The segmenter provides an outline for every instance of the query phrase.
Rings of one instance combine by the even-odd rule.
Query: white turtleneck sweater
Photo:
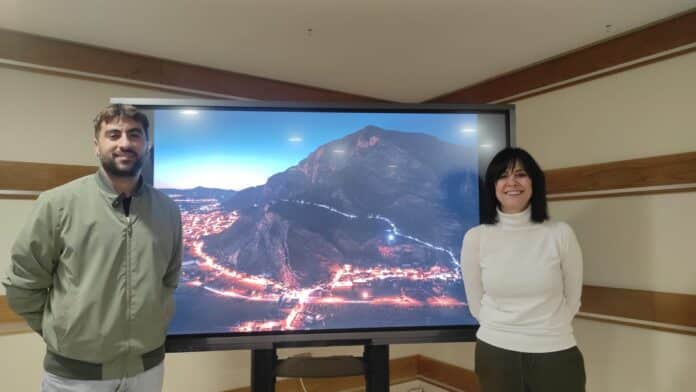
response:
[[[516,214],[506,214],[498,211],[499,223],[492,225],[480,225],[469,230],[464,237],[461,255],[462,270],[470,312],[481,323],[476,337],[482,341],[501,348],[521,352],[535,353],[559,351],[576,345],[571,323],[579,309],[582,286],[582,254],[575,235],[570,226],[562,222],[547,221],[543,223],[531,222],[531,208]]]

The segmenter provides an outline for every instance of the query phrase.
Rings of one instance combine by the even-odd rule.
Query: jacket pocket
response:
[[[69,328],[69,323],[74,306],[75,300],[73,290],[67,290],[64,292],[52,291],[49,296],[49,303],[44,311],[42,325],[42,334],[49,350],[58,353],[63,353],[66,345],[66,335]]]

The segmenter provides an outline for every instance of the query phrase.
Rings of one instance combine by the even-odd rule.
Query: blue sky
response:
[[[282,171],[296,164],[322,145],[355,132],[371,124],[385,129],[429,134],[447,142],[468,146],[477,146],[476,114],[428,114],[304,112],[200,110],[187,114],[181,110],[160,109],[154,113],[155,186],[159,188],[173,188],[186,189],[200,186],[239,190],[251,186],[264,184],[269,176]]]

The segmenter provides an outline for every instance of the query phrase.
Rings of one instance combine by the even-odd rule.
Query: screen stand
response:
[[[363,359],[365,370],[366,392],[389,392],[389,345],[365,345],[364,350]]]
[[[276,370],[276,365],[278,360],[275,348],[271,349],[259,349],[251,350],[251,392],[275,392]]]
[[[289,377],[294,378],[309,377],[313,378],[328,377],[340,377],[361,375],[365,377],[366,392],[389,392],[389,345],[364,345],[363,357],[343,356],[319,357],[295,357],[279,360],[275,348],[269,349],[257,349],[251,351],[251,392],[274,392],[276,377]]]

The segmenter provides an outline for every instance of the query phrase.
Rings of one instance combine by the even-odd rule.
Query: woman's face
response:
[[[505,213],[516,213],[521,212],[526,209],[529,204],[532,194],[532,182],[525,169],[519,161],[501,174],[495,184],[496,197],[500,205],[501,211]]]

